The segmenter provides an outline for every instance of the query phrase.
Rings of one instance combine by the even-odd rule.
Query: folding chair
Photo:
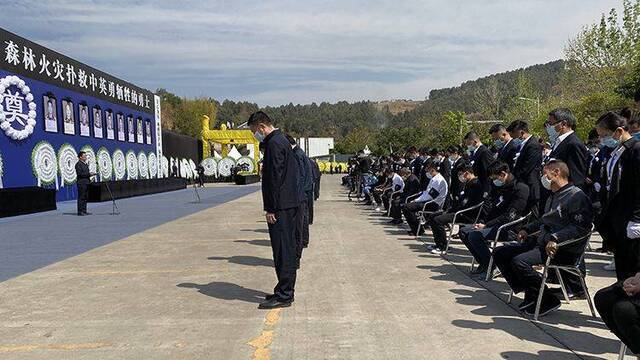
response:
[[[502,231],[520,223],[521,223],[528,219],[532,215],[529,212],[528,214],[508,223],[504,224],[499,227],[495,237],[492,241],[490,249],[491,254],[487,272],[485,279],[486,282],[490,281],[493,277],[493,265],[494,261],[493,257],[493,253],[497,245],[500,238]],[[473,268],[473,261],[472,266]]]
[[[482,210],[483,202],[480,203],[471,207],[455,212],[450,226],[451,226],[447,240],[445,250],[445,252],[448,252],[448,249],[453,236],[454,229],[456,225],[462,225],[465,223],[457,223],[456,221],[459,215],[478,209],[477,215],[476,215],[474,223],[477,223],[481,214]]]
[[[393,199],[395,195],[403,192],[403,190],[398,190],[392,192],[389,198],[388,205],[388,209],[387,214],[388,218],[390,215],[392,203]]]
[[[552,257],[548,257],[544,267],[542,280],[535,309],[534,320],[537,321],[538,319],[540,309],[544,290],[548,276],[548,271],[551,269],[555,270],[561,288],[566,302],[569,302],[569,298],[563,281],[562,279],[560,270],[563,270],[580,278],[582,287],[587,299],[590,310],[593,317],[596,317],[596,315],[590,294],[589,294],[585,279],[586,274],[583,274],[579,267],[584,258],[586,251],[592,232],[592,229],[588,234],[582,237],[566,241],[558,245],[558,252],[565,246],[583,242],[582,245],[581,253],[577,260],[572,264],[568,265],[556,264],[552,264]]]
[[[427,205],[431,203],[435,203],[435,199],[433,200],[427,201],[423,206],[421,211],[418,211],[417,216],[419,220],[419,224],[416,233],[416,239],[420,238],[420,232],[422,229],[422,227],[426,225],[426,215],[430,215],[432,216],[434,215],[443,213],[443,210],[440,210],[429,212],[425,210]]]

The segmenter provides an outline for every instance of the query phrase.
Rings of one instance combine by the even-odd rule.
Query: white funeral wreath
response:
[[[22,140],[27,138],[33,133],[36,122],[36,104],[30,89],[23,80],[16,76],[10,75],[0,79],[0,127],[5,133],[9,137],[14,140]],[[24,99],[27,101],[29,110],[27,116],[26,122],[22,130],[18,130],[12,127],[10,123],[17,119],[9,120],[6,115],[2,103],[6,95],[5,92],[10,86],[16,86],[24,96]],[[18,119],[17,121],[23,122]]]

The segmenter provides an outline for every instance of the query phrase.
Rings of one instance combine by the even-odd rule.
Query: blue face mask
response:
[[[547,134],[548,134],[551,141],[551,142],[555,142],[557,140],[558,136],[558,134],[556,130],[554,125],[546,125],[545,127]]]
[[[473,145],[469,145],[468,144],[467,149],[469,152],[469,153],[473,153],[477,148],[477,147]]]
[[[601,139],[601,144],[606,147],[613,148],[619,147],[620,141],[615,139],[611,136],[609,136]]]
[[[518,147],[523,143],[523,140],[519,138],[516,138],[511,141],[513,141],[515,146]]]
[[[501,149],[505,146],[505,142],[501,139],[498,139],[494,141],[494,145],[499,149]]]
[[[505,183],[501,180],[499,179],[495,179],[494,178],[493,183],[496,187],[502,187],[504,184]]]
[[[632,137],[637,140],[640,140],[640,132],[639,132],[632,134]]]

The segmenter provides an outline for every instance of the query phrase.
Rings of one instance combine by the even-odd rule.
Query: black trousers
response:
[[[401,220],[402,218],[402,207],[403,207],[406,200],[406,196],[399,196],[392,200],[391,205],[391,209],[390,214],[393,219],[397,220]]]
[[[77,185],[78,196],[77,201],[77,210],[78,214],[85,213],[87,212],[87,204],[88,188],[88,184],[80,182]]]
[[[595,306],[605,324],[634,354],[640,355],[640,301],[636,295],[633,299],[627,296],[623,289],[616,283],[597,292],[594,298]]]
[[[417,217],[417,212],[422,210],[423,206],[425,206],[425,202],[417,202],[413,201],[403,206],[402,211],[409,226],[414,235],[417,231],[419,221]],[[432,202],[426,205],[425,210],[430,212],[439,210],[439,207],[436,203]]]
[[[307,201],[303,201],[300,205],[296,221],[296,250],[298,265],[300,260],[302,256],[303,249],[307,247],[309,243],[308,203]]]
[[[313,225],[314,215],[314,196],[313,191],[307,193],[307,201],[308,217],[308,221],[309,225]]]
[[[444,250],[446,246],[446,233],[445,226],[453,221],[454,215],[454,211],[449,213],[445,213],[434,217],[429,221],[429,225],[431,229],[433,236],[435,244],[439,249]],[[463,223],[470,224],[473,220],[465,214],[461,214],[455,219],[459,223]]]
[[[268,224],[275,268],[278,281],[274,289],[274,293],[277,298],[282,301],[289,301],[293,299],[297,268],[296,241],[296,233],[299,208],[291,208],[277,211],[275,214],[277,219],[276,223],[272,224]]]

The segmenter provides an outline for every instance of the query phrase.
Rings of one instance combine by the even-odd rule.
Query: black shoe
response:
[[[560,308],[561,304],[560,300],[556,297],[552,295],[544,296],[540,307],[539,316],[544,316],[559,308]],[[524,313],[531,316],[535,316],[535,306],[525,309]]]
[[[572,293],[571,291],[567,290],[567,294],[569,298],[569,300],[586,300],[586,294],[582,291],[581,291],[577,293]],[[549,292],[554,295],[558,298],[560,299],[564,299],[564,295],[561,288],[551,288],[553,289],[549,289]]]
[[[529,296],[525,291],[525,297],[523,302],[518,305],[518,310],[523,311],[536,304],[537,302],[537,296]]]
[[[270,294],[265,296],[265,300],[269,300],[274,299],[276,295],[274,294]]]
[[[395,225],[399,225],[403,223],[404,222],[400,219],[394,219],[390,221],[389,222],[389,223]]]
[[[92,213],[86,212],[84,212],[84,215],[92,215]]]
[[[479,267],[468,273],[473,276],[476,275],[485,274],[486,276],[487,268],[488,267]]]
[[[77,216],[86,216],[86,214],[84,213],[78,213]]]
[[[269,309],[282,308],[291,306],[292,302],[293,301],[282,301],[274,297],[274,298],[265,301],[261,303],[260,304],[258,308],[261,309]]]

